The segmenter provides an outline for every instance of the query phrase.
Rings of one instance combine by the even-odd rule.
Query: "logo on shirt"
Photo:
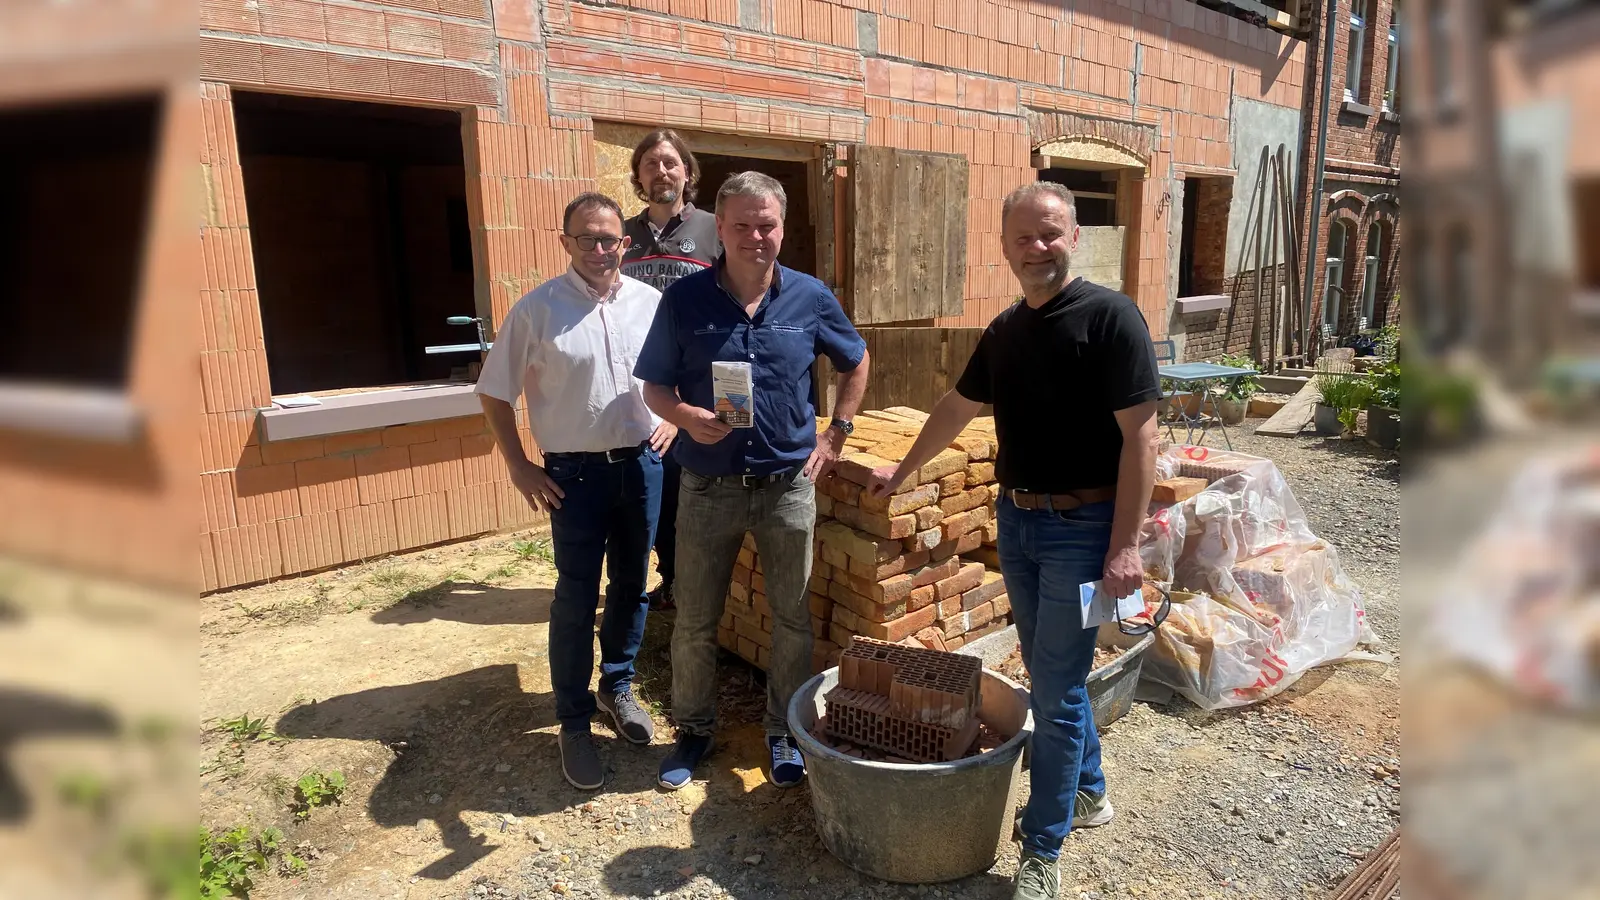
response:
[[[696,245],[692,238],[684,238],[680,244],[680,250],[684,253],[690,253],[694,252]]]
[[[623,274],[649,285],[659,291],[663,291],[678,279],[705,269],[708,265],[698,260],[683,257],[662,255],[652,255],[622,262],[621,269]]]

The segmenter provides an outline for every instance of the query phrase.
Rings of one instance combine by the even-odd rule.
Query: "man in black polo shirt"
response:
[[[1052,183],[1038,181],[1012,191],[1001,209],[1004,254],[1023,287],[1024,299],[998,315],[986,329],[956,388],[940,400],[902,463],[875,471],[871,491],[886,495],[952,441],[984,404],[993,403],[999,448],[996,473],[1003,490],[997,506],[1000,560],[1031,682],[1034,719],[1031,794],[1021,824],[1024,851],[1013,895],[1020,900],[1057,897],[1059,851],[1070,828],[1105,824],[1113,814],[1101,768],[1101,754],[1085,686],[1098,629],[1082,627],[1078,585],[1101,579],[1111,596],[1127,596],[1143,583],[1138,541],[1152,491],[1157,444],[1156,411],[1160,393],[1153,343],[1142,315],[1129,297],[1067,274],[1079,234],[1071,191]]]
[[[636,195],[648,204],[640,213],[625,222],[625,234],[631,241],[620,266],[623,275],[643,282],[662,292],[683,276],[708,268],[721,252],[714,214],[693,206],[700,176],[699,163],[683,138],[670,128],[651,131],[636,145],[631,158],[631,179]],[[675,576],[676,516],[680,467],[674,450],[663,455],[662,508],[654,546],[660,583],[649,595],[651,609],[672,609]]]

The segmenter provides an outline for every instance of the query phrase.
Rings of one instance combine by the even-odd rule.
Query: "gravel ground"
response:
[[[1400,822],[1398,673],[1395,666],[1359,663],[1314,670],[1283,695],[1251,708],[1210,714],[1177,697],[1165,705],[1140,703],[1104,733],[1105,768],[1118,815],[1111,825],[1071,835],[1062,857],[1062,896],[1084,900],[1117,897],[1322,897]],[[732,808],[697,812],[693,838],[696,865],[685,866],[685,852],[661,845],[616,852],[625,837],[669,829],[685,813],[671,795],[609,795],[558,816],[561,838],[532,834],[534,846],[516,870],[479,878],[458,895],[469,900],[542,897],[788,898],[805,894],[844,898],[1004,897],[1017,864],[1018,845],[1007,843],[991,871],[943,886],[897,886],[866,879],[835,863],[820,846],[804,792],[772,797],[743,799],[779,816]],[[1399,635],[1399,461],[1356,441],[1256,437],[1246,432],[1260,420],[1249,420],[1233,439],[1236,449],[1274,458],[1318,532],[1337,547],[1349,575],[1363,590],[1375,631],[1391,641]]]

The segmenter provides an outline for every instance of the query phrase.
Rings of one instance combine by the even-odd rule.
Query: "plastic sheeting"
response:
[[[1156,507],[1145,523],[1140,549],[1147,578],[1172,589],[1172,609],[1144,665],[1145,675],[1170,686],[1206,710],[1235,707],[1263,700],[1285,690],[1310,668],[1349,657],[1361,644],[1374,642],[1358,588],[1344,575],[1336,548],[1312,532],[1302,509],[1276,466],[1269,459],[1200,447],[1180,446],[1166,451],[1157,462],[1158,473],[1208,478],[1210,487],[1184,502]]]
[[[1600,709],[1600,446],[1569,454],[1531,460],[1513,481],[1501,506],[1479,537],[1470,543],[1427,617],[1419,644],[1425,653],[1435,653],[1477,664],[1531,698],[1569,709]]]

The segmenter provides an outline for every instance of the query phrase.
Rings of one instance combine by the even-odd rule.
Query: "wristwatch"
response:
[[[834,417],[829,424],[829,428],[837,428],[847,437],[853,433],[853,421]]]

